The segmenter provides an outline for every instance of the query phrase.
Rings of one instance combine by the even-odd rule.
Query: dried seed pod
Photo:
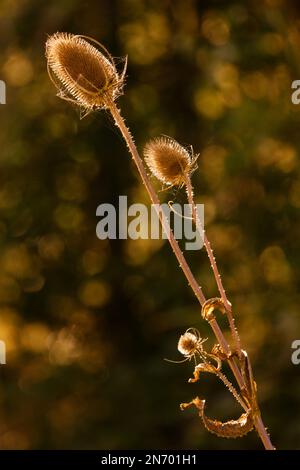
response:
[[[88,111],[107,107],[111,101],[116,99],[121,93],[124,80],[125,68],[121,75],[118,75],[113,59],[100,43],[94,40],[83,36],[66,33],[56,33],[48,38],[46,45],[46,54],[48,66],[48,70],[50,77],[57,87],[59,91],[59,96],[75,103],[81,106]],[[91,42],[96,44],[98,48],[91,44]]]
[[[201,338],[199,331],[193,328],[189,328],[184,334],[180,336],[178,343],[178,350],[181,354],[187,358],[191,358],[197,353],[201,354],[203,352],[203,348],[202,344],[207,340]]]
[[[249,410],[241,415],[237,420],[232,420],[225,422],[220,421],[211,419],[206,416],[204,412],[205,404],[205,400],[202,400],[198,397],[197,397],[188,403],[184,403],[180,405],[180,409],[184,410],[194,405],[199,411],[199,415],[202,420],[204,425],[208,431],[215,434],[220,437],[229,438],[234,438],[241,437],[245,435],[252,430],[254,425],[251,410]]]
[[[185,183],[187,177],[195,168],[195,162],[197,157],[193,158],[188,151],[175,140],[166,136],[162,136],[149,141],[144,148],[144,154],[146,162],[154,176],[156,176],[162,183],[169,185],[177,185],[179,186]]]

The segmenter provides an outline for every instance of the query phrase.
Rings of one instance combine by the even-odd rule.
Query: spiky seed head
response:
[[[187,331],[182,335],[180,336],[178,344],[178,351],[183,355],[186,357],[190,357],[198,350],[199,346],[199,338],[193,333],[189,331]]]
[[[109,102],[116,99],[121,93],[124,80],[124,74],[118,75],[113,59],[105,49],[98,43],[92,39],[83,36],[66,33],[56,33],[48,38],[46,45],[46,55],[48,66],[49,75],[58,88],[60,97],[73,101],[82,107],[88,110],[103,108],[108,106]],[[97,44],[99,48],[95,47],[91,42]],[[105,55],[100,49],[104,49]]]
[[[144,148],[144,156],[147,164],[152,173],[163,183],[169,185],[177,185],[179,186],[185,182],[186,176],[190,174],[193,168],[193,161],[189,152],[175,140],[166,136],[162,136],[149,141]]]

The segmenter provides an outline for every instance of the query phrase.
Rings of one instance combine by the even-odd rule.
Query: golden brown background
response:
[[[118,101],[140,148],[153,136],[167,133],[200,153],[199,166],[193,178],[198,202],[205,204],[206,226],[233,306],[244,345],[251,356],[258,385],[261,408],[275,445],[282,449],[300,447],[300,367],[291,363],[291,341],[299,339],[300,185],[299,149],[300,107],[291,103],[291,82],[300,78],[300,9],[296,2],[281,0],[224,1],[166,0],[64,0],[47,2],[40,0],[0,0],[0,78],[7,83],[7,105],[0,105],[0,338],[7,343],[7,365],[0,367],[0,447],[4,449],[117,449],[150,448],[217,449],[262,448],[254,432],[241,440],[223,440],[205,432],[195,412],[181,412],[178,404],[198,394],[208,398],[208,414],[224,420],[238,415],[238,410],[225,389],[210,376],[195,386],[186,383],[193,366],[165,363],[164,357],[179,359],[176,347],[179,335],[188,327],[196,326],[212,345],[212,336],[200,317],[199,308],[167,244],[155,241],[101,241],[96,238],[96,207],[103,202],[116,204],[119,195],[128,195],[130,202],[149,202],[114,124],[105,112],[95,113],[80,121],[78,110],[57,98],[47,75],[43,48],[48,35],[60,30],[91,36],[103,43],[116,58],[129,54],[126,94]],[[204,250],[186,255],[207,296],[217,294]],[[159,194],[166,200],[184,202],[184,194],[174,191]]]

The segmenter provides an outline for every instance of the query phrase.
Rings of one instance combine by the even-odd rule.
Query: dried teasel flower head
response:
[[[189,359],[193,357],[197,353],[202,354],[204,350],[202,344],[207,340],[201,338],[199,331],[193,328],[189,328],[184,334],[180,336],[178,344],[178,351],[184,356]]]
[[[101,44],[94,40],[85,36],[69,34],[70,33],[56,33],[48,38],[46,45],[46,55],[49,75],[59,91],[58,96],[77,104],[85,110],[85,114],[96,109],[107,108],[111,102],[115,100],[122,92],[126,67],[126,60],[123,72],[119,76],[113,59],[108,52]]]
[[[187,175],[188,177],[196,167],[197,154],[195,157],[175,140],[166,136],[162,136],[149,141],[144,148],[144,156],[147,164],[154,175],[163,183],[169,185],[175,185],[179,186],[185,183]]]

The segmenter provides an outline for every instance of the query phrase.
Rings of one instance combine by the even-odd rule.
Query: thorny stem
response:
[[[255,427],[257,431],[266,450],[276,450],[276,449],[273,445],[267,432],[262,420],[260,412],[257,412],[255,416],[254,417],[254,421]]]
[[[272,443],[265,427],[262,420],[261,415],[257,401],[256,394],[256,385],[253,377],[253,373],[251,363],[247,355],[246,357],[248,362],[248,366],[247,368],[248,370],[250,383],[252,388],[254,389],[252,394],[254,397],[254,401],[253,405],[254,409],[254,421],[255,427],[264,445],[267,450],[276,450]]]
[[[202,306],[206,300],[201,288],[198,284],[189,267],[183,255],[167,220],[160,209],[160,201],[148,177],[143,163],[140,157],[135,144],[122,116],[114,101],[109,101],[108,106],[116,125],[120,130],[139,173],[152,202],[154,205],[166,235],[180,266],[184,273],[196,297]],[[259,413],[255,418],[255,425],[258,433],[264,445],[267,450],[274,450]],[[230,353],[230,348],[216,320],[210,323],[216,337],[225,353]],[[233,359],[229,357],[228,362],[232,370],[241,389],[245,390],[246,386],[240,371],[237,365]],[[223,293],[225,296],[228,308],[226,311],[231,311],[231,306],[227,299],[224,288]]]
[[[242,375],[239,368],[233,358],[234,357],[230,357],[231,351],[229,346],[216,320],[217,319],[213,319],[209,321],[209,323],[222,349],[228,358],[227,360],[230,367],[232,371],[241,390],[246,390],[246,385]]]
[[[238,356],[241,358],[241,345],[240,338],[234,323],[234,319],[232,313],[231,304],[228,299],[222,282],[221,276],[219,272],[214,254],[207,236],[205,231],[198,216],[196,204],[195,205],[193,194],[193,188],[191,182],[190,176],[187,174],[185,178],[185,182],[188,200],[190,207],[191,207],[192,217],[195,225],[200,234],[203,232],[203,240],[204,244],[211,266],[225,309],[231,331],[232,336],[234,340]]]
[[[167,236],[174,253],[188,281],[200,303],[202,306],[206,299],[201,288],[198,284],[189,267],[174,236],[169,224],[160,207],[160,201],[148,177],[143,163],[140,157],[135,144],[128,128],[127,127],[121,114],[115,103],[112,100],[109,104],[109,108],[116,125],[120,130],[124,138],[144,184],[161,222],[163,228]]]
[[[247,386],[238,366],[232,357],[230,357],[230,348],[215,318],[213,318],[209,323],[218,341],[224,352],[228,357],[228,363],[234,375],[241,390],[252,392],[247,390]],[[258,434],[266,450],[275,450],[275,447],[273,446],[269,436],[263,423],[260,412],[258,408],[257,404],[255,404],[254,417],[254,424]],[[249,365],[251,372],[252,377],[251,365],[249,361]],[[252,378],[251,385],[254,383]]]
[[[237,401],[245,411],[248,411],[248,408],[235,388],[227,378],[221,371],[216,370],[215,373],[229,390]]]

